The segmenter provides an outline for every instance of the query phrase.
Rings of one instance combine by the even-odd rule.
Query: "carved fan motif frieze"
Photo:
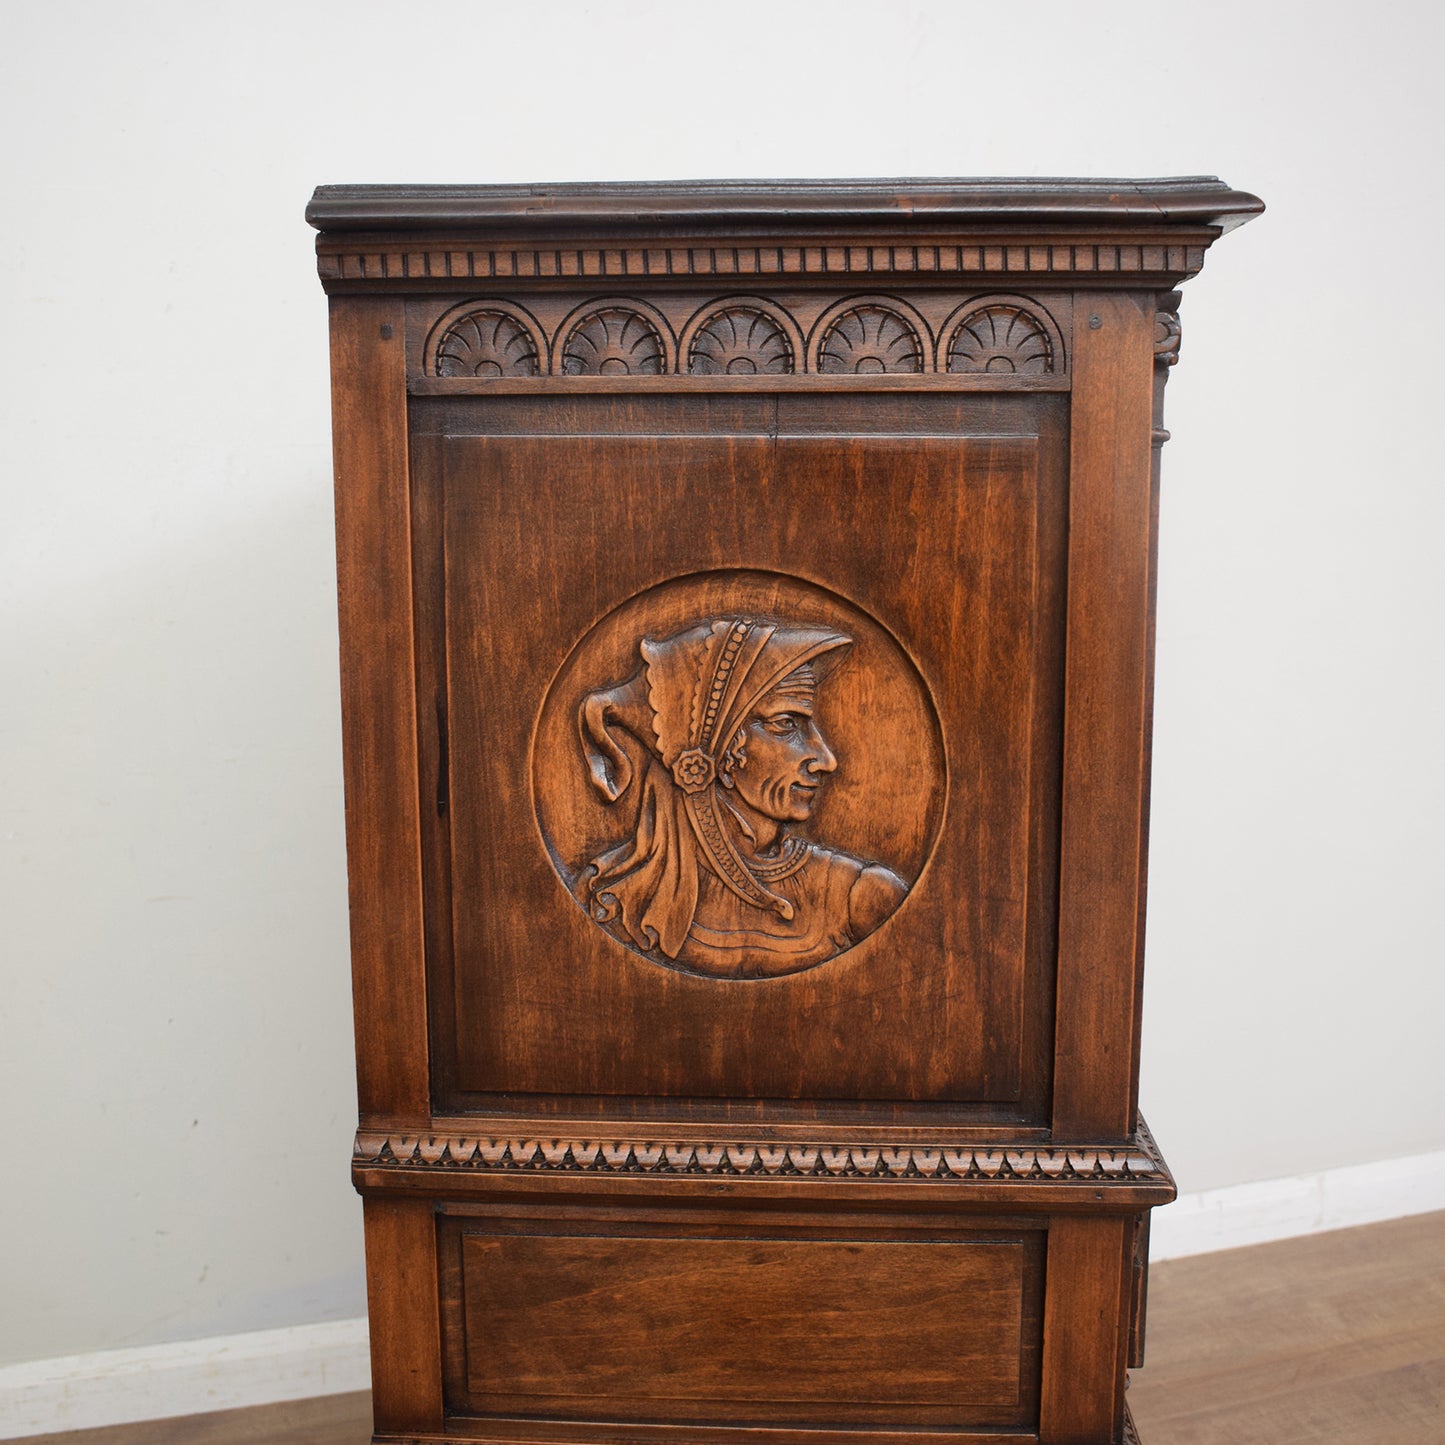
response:
[[[786,328],[778,318],[756,304],[730,305],[707,316],[696,330],[687,354],[687,370],[695,375],[724,374],[735,375],[792,373],[795,368],[793,349]]]
[[[1055,370],[1054,346],[1046,326],[1027,309],[1010,303],[996,302],[969,311],[953,331],[947,350],[946,370],[950,372],[983,372],[995,374],[1045,374]]]
[[[817,351],[817,371],[829,374],[855,374],[918,373],[924,370],[925,349],[918,330],[899,310],[881,304],[865,303],[847,309],[833,318],[824,331]]]
[[[666,350],[658,327],[639,310],[621,306],[608,306],[589,312],[571,328],[561,348],[561,370],[568,375],[658,375],[667,371]]]
[[[436,349],[435,374],[445,377],[494,377],[535,376],[541,372],[538,344],[528,327],[515,316],[499,309],[475,310],[453,322],[444,333]]]
[[[953,376],[1004,387],[1066,372],[1063,333],[1041,301],[993,292],[966,300],[956,295],[932,297],[926,317],[910,303],[890,296],[857,296],[813,302],[748,294],[717,297],[698,307],[695,297],[597,298],[585,301],[555,322],[556,304],[534,295],[526,306],[499,297],[479,297],[456,305],[433,324],[421,363],[427,376],[464,381],[568,377],[654,377],[670,375],[747,378],[823,376]]]

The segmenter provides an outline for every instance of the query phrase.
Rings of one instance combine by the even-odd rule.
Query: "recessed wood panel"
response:
[[[1042,1105],[1042,1080],[1024,1076],[1044,1027],[1025,1002],[1049,994],[1055,728],[1049,719],[1058,684],[1056,610],[1063,496],[1045,473],[1060,463],[1059,432],[844,437],[825,435],[593,435],[582,450],[572,436],[452,436],[442,443],[448,854],[452,909],[442,1054],[451,1054],[457,1103],[474,1094],[846,1099],[1011,1104],[1021,1117]],[[627,852],[650,796],[640,780],[611,807],[589,776],[588,700],[643,679],[642,648],[749,616],[779,630],[843,636],[847,660],[816,683],[816,726],[836,761],[797,835],[842,872],[870,866],[893,892],[868,928],[785,976],[716,978],[597,923],[580,882],[590,861]],[[606,731],[624,742],[640,779],[648,719],[628,730],[609,719]],[[1018,399],[1037,426],[1056,416],[1040,399]],[[843,505],[864,515],[840,536],[832,520]],[[663,768],[659,792],[680,801]]]
[[[1020,1409],[1025,1348],[1025,1277],[1028,1251],[1022,1238],[982,1242],[498,1235],[469,1232],[462,1239],[466,1399],[457,1405],[473,1412],[578,1416],[605,1398],[610,1419],[697,1420],[724,1409],[729,1420],[784,1418],[799,1412],[857,1420],[921,1416],[933,1424],[966,1423]]]

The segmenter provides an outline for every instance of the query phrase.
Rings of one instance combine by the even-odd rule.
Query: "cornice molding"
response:
[[[1197,273],[1211,241],[1262,211],[1260,200],[1208,176],[1146,180],[1047,180],[1033,179],[726,182],[467,187],[323,186],[315,192],[306,217],[318,230],[318,266],[328,290],[426,290],[482,281],[492,285],[744,278],[756,283],[824,278],[908,286],[939,277],[1071,278],[1109,285],[1133,279],[1169,285]]]
[[[306,211],[307,221],[325,234],[343,231],[490,229],[523,232],[539,230],[769,227],[780,231],[882,224],[894,229],[947,225],[980,227],[1091,224],[1121,229],[1155,226],[1210,227],[1218,234],[1244,223],[1264,210],[1260,200],[1211,176],[1155,178],[928,178],[579,183],[528,185],[326,185],[317,188]]]

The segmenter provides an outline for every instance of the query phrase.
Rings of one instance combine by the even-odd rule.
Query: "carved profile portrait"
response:
[[[596,851],[575,874],[573,893],[595,923],[626,946],[673,968],[719,978],[760,978],[790,974],[823,963],[864,940],[896,910],[910,886],[887,862],[847,852],[848,838],[812,838],[809,823],[841,764],[819,716],[830,678],[853,647],[853,638],[831,628],[731,615],[710,617],[668,636],[640,640],[634,674],[585,694],[577,717],[582,759],[591,788],[623,821],[621,841]]]

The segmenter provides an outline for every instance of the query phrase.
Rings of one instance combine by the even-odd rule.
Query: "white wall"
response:
[[[1215,173],[1266,198],[1270,214],[1220,244],[1185,295],[1183,360],[1170,386],[1160,606],[1156,768],[1144,1103],[1185,1188],[1200,1189],[1445,1148],[1438,1036],[1442,1004],[1441,539],[1445,500],[1434,430],[1442,200],[1434,166],[1444,11],[1432,3],[828,3],[458,5],[54,3],[5,6],[1,407],[3,984],[6,1187],[0,1198],[0,1363],[350,1316],[363,1311],[358,1207],[346,1179],[353,1111],[330,515],[325,310],[300,212],[315,182],[861,175]]]

